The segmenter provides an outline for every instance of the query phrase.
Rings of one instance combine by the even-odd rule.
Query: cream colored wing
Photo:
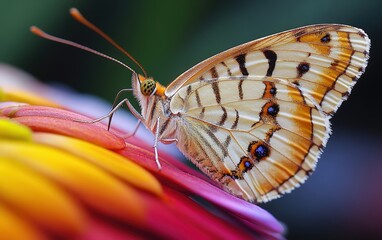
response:
[[[245,79],[232,77],[225,77],[217,81],[203,82],[195,82],[181,89],[173,97],[170,108],[172,112],[181,116],[182,123],[177,131],[178,147],[193,162],[203,171],[213,179],[217,181],[229,192],[248,201],[257,202],[265,202],[277,197],[300,185],[314,169],[321,150],[325,144],[329,134],[328,118],[310,98],[303,95],[299,87],[288,82],[270,77],[249,77]]]
[[[202,62],[180,76],[166,88],[165,94],[170,100],[170,111],[180,118],[180,123],[177,131],[178,147],[187,156],[203,171],[213,179],[221,183],[226,190],[248,201],[265,202],[290,191],[301,184],[314,169],[322,149],[325,145],[330,133],[329,118],[346,98],[356,81],[363,72],[367,64],[370,41],[362,30],[350,26],[340,25],[313,25],[284,32],[250,42],[228,50]]]
[[[181,89],[195,82],[216,79],[223,77],[258,76],[265,76],[284,79],[299,86],[304,93],[310,94],[321,107],[325,113],[333,114],[349,93],[351,89],[366,67],[370,45],[370,41],[367,36],[362,30],[350,26],[333,24],[323,24],[303,27],[287,31],[253,41],[236,47],[216,55],[200,63],[181,75],[166,88],[166,96],[171,97]]]

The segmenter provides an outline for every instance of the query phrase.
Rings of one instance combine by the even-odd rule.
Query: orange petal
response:
[[[0,156],[12,159],[21,163],[31,168],[35,171],[47,177],[67,189],[69,192],[94,209],[109,216],[137,224],[141,223],[144,218],[144,207],[141,203],[140,197],[135,190],[119,181],[101,169],[79,158],[59,150],[39,144],[12,141],[0,141]]]
[[[150,192],[156,195],[161,196],[163,192],[161,185],[153,175],[137,164],[111,151],[81,140],[60,135],[45,133],[35,133],[33,137],[36,142],[52,146],[71,153],[92,163],[114,175],[122,179],[128,183],[134,186]]]
[[[80,233],[84,230],[85,224],[85,215],[75,201],[49,181],[15,162],[12,159],[0,158],[0,175],[2,179],[0,182],[0,200],[9,206],[10,208],[53,233],[72,236]]]
[[[32,226],[16,215],[5,207],[0,204],[0,235],[2,239],[17,239],[40,240],[48,239],[39,232]]]

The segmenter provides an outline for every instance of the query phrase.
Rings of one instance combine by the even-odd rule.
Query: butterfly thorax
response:
[[[159,140],[164,139],[175,139],[175,130],[177,127],[177,118],[173,116],[170,110],[170,99],[164,95],[165,88],[161,84],[157,82],[152,78],[145,78],[142,76],[140,76],[136,78],[133,77],[132,82],[135,97],[136,97],[140,105],[143,122],[147,129],[149,129],[155,136],[157,128],[159,128]]]

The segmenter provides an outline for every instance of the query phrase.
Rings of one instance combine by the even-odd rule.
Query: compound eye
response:
[[[141,93],[146,96],[149,96],[155,93],[156,87],[156,82],[152,79],[146,79],[141,82],[140,90],[141,88]]]

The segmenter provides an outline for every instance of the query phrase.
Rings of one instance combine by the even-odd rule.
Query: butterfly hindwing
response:
[[[178,147],[197,165],[207,174],[218,181],[232,193],[250,201],[264,202],[275,198],[299,185],[314,168],[320,151],[325,144],[329,133],[327,118],[310,99],[305,99],[298,87],[286,81],[282,81],[270,77],[258,78],[250,77],[243,79],[230,77],[220,79],[216,81],[204,81],[191,84],[186,88],[181,89],[174,97],[173,103],[185,103],[178,105],[172,105],[171,110],[175,113],[181,113],[183,124],[178,131]]]

